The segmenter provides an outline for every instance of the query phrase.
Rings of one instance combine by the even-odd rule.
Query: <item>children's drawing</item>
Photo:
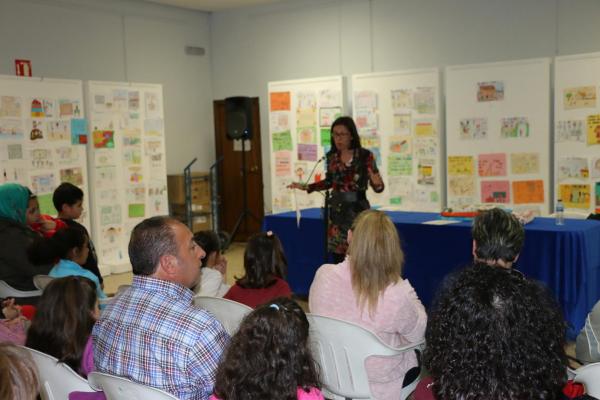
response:
[[[50,148],[34,148],[29,151],[30,155],[31,167],[34,169],[50,169],[54,167],[52,151]]]
[[[287,131],[276,132],[272,134],[272,151],[290,150],[291,151],[293,147],[291,134],[289,130],[285,130]],[[310,141],[310,137],[308,137],[307,140]]]
[[[161,111],[160,99],[158,94],[154,92],[144,92],[145,100],[145,109],[147,118],[153,118],[160,117]]]
[[[399,135],[411,135],[411,114],[394,114],[393,118],[394,120],[394,134]]]
[[[475,196],[475,180],[473,176],[448,176],[448,189],[450,197],[466,197],[471,198]],[[472,198],[469,203],[471,204],[473,203]]]
[[[354,94],[354,109],[377,109],[378,105],[377,98],[377,93],[373,91],[368,91],[364,91],[356,92]]]
[[[324,89],[319,91],[319,106],[323,108],[340,108],[340,112],[341,114],[342,96],[340,90]]]
[[[501,181],[481,181],[481,203],[510,203],[510,182],[507,180],[503,180]]]
[[[487,118],[469,118],[467,119],[461,119],[459,123],[460,125],[460,138],[468,140],[473,139],[487,139]]]
[[[492,81],[488,82],[478,82],[477,101],[479,102],[496,101],[500,101],[504,99],[504,83],[500,81]]]
[[[378,127],[378,117],[375,109],[356,109],[354,119],[355,119],[356,125],[359,130],[376,130]]]
[[[559,184],[559,190],[561,198],[566,208],[589,209],[591,200],[590,185],[586,184]]]
[[[291,151],[279,151],[275,153],[275,176],[280,177],[288,177],[292,176],[292,167]]]
[[[24,136],[24,131],[22,121],[17,119],[0,119],[0,139],[23,140]]]
[[[158,118],[156,119],[148,119],[144,120],[144,134],[147,136],[162,136],[163,134],[163,120]]]
[[[463,175],[474,176],[474,160],[473,156],[448,156],[448,175],[450,176]]]
[[[591,177],[596,179],[600,178],[600,157],[595,157],[593,158],[592,158],[590,166],[591,166],[590,170],[591,174],[590,175]]]
[[[501,138],[524,138],[529,137],[530,133],[529,123],[527,117],[512,117],[508,118],[501,118]]]
[[[488,154],[480,154],[478,158],[478,171],[479,175],[484,177],[489,176],[506,176],[507,167],[506,164],[506,153],[490,153]]]
[[[41,118],[45,117],[44,109],[42,103],[42,99],[34,98],[31,102],[31,109],[30,114],[31,118]]]
[[[21,118],[22,114],[22,108],[21,104],[22,100],[20,97],[14,96],[0,96],[0,117],[17,118]]]
[[[569,141],[580,142],[586,142],[585,121],[581,120],[564,120],[562,121],[557,121],[556,125],[555,140],[557,142],[565,142]]]
[[[57,120],[48,122],[48,141],[69,141],[71,138],[71,132],[70,128],[71,122],[67,120]]]
[[[420,185],[435,185],[435,166],[436,162],[435,159],[420,159],[418,162],[418,176],[417,183]]]
[[[94,148],[105,148],[110,149],[114,148],[114,131],[110,130],[94,130],[93,133],[93,138]]]
[[[436,121],[434,120],[414,120],[414,133],[416,137],[433,136],[437,136]]]
[[[527,180],[523,181],[512,181],[512,190],[514,199],[513,204],[544,203],[544,187],[543,180]]]
[[[407,88],[408,89],[403,89],[391,90],[391,96],[392,108],[394,111],[403,110],[409,110],[413,108],[413,95],[412,90]]]
[[[342,115],[342,111],[340,107],[333,107],[323,108],[323,107],[319,109],[319,126],[326,127],[330,127],[336,119]]]
[[[297,142],[300,144],[315,144],[316,142],[316,129],[313,125],[309,127],[303,127],[297,128]]]
[[[31,120],[31,127],[29,137],[31,141],[40,140],[44,139],[45,135],[45,125],[43,121],[39,120]]]
[[[139,111],[140,99],[139,95],[140,97],[139,91],[135,90],[137,91],[129,91],[128,94],[128,107],[129,111]]]
[[[416,87],[414,94],[414,107],[416,111],[420,114],[435,114],[435,87]]]
[[[78,167],[74,167],[72,168],[60,169],[60,178],[61,182],[67,182],[73,184],[77,186],[82,186],[84,182],[83,174],[82,172],[82,168]]]
[[[303,161],[316,161],[318,158],[318,146],[315,144],[307,144],[299,143],[297,147],[297,152],[298,160]]]
[[[590,176],[588,163],[588,159],[584,157],[561,157],[558,161],[558,181],[561,182],[570,179],[574,179],[587,180]]]
[[[512,153],[510,157],[511,157],[511,174],[538,174],[540,171],[540,160],[539,153]]]
[[[438,152],[438,139],[435,137],[418,137],[413,140],[413,144],[414,154],[417,157],[433,157],[437,156]]]
[[[590,145],[600,144],[600,114],[596,115],[589,115],[587,118],[587,144]]]
[[[55,175],[52,173],[42,173],[30,176],[31,182],[31,186],[32,192],[36,194],[52,192],[56,186]]]
[[[387,171],[388,176],[402,176],[400,175],[408,176],[412,175],[413,165],[412,167],[413,161],[412,156],[401,155],[392,153],[388,156]]]
[[[270,124],[270,132],[280,132],[289,130],[289,117],[290,113],[286,111],[284,112],[272,112],[269,114]]]
[[[389,151],[392,153],[397,153],[405,155],[412,155],[412,136],[408,135],[393,135],[389,137]]]
[[[63,166],[75,164],[79,163],[79,149],[75,147],[71,146],[59,146],[54,149],[55,154],[55,158],[59,166]]]
[[[567,88],[563,90],[563,108],[567,110],[583,108],[596,108],[596,100],[597,96],[596,91],[596,86],[583,86],[579,87]]]
[[[296,95],[296,108],[299,110],[303,110],[307,109],[316,110],[316,93],[313,91],[299,91]]]
[[[287,111],[291,110],[290,92],[289,91],[285,92],[273,92],[269,93],[270,105],[270,111]]]

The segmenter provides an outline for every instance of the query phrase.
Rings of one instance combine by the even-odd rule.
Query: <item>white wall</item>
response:
[[[235,95],[260,96],[265,208],[270,211],[270,189],[267,86],[268,81],[306,78],[341,74],[347,77],[355,73],[360,73],[510,60],[600,51],[600,0],[591,0],[295,0],[278,4],[211,14],[213,98],[220,99]]]
[[[210,34],[208,14],[128,0],[0,0],[0,74],[14,75],[14,58],[31,59],[34,76],[89,80],[130,81],[162,84],[164,93],[167,161],[168,173],[179,173],[191,158],[199,158],[195,169],[206,170],[214,160],[214,145],[210,59]],[[207,52],[203,57],[185,55],[184,49],[187,45],[204,47]]]

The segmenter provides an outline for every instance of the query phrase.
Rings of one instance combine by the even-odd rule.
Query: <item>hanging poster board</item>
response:
[[[299,209],[323,206],[323,195],[318,192],[308,194],[303,191],[287,189],[288,185],[293,182],[313,183],[325,178],[323,155],[330,149],[330,126],[338,116],[345,115],[343,81],[341,76],[272,82],[268,82],[269,110],[270,154],[272,205],[274,213],[293,210],[295,201]]]
[[[114,273],[130,270],[127,248],[132,229],[144,219],[152,216],[168,214],[165,143],[162,86],[154,84],[89,81],[86,86],[86,96],[90,117],[89,170],[94,183],[91,191],[95,243],[100,265]]]
[[[386,187],[383,193],[367,192],[371,205],[402,210],[440,212],[444,201],[442,192],[443,182],[443,133],[440,121],[440,92],[439,88],[440,76],[438,68],[352,75],[353,103],[353,116],[358,128],[362,146],[369,149],[375,156]]]
[[[77,80],[0,76],[0,183],[15,182],[28,187],[38,198],[41,213],[56,216],[57,212],[52,202],[52,195],[56,187],[62,182],[70,182],[81,188],[84,192],[83,213],[79,221],[90,230],[87,161],[86,157],[87,125],[84,112],[82,82]]]
[[[583,213],[600,212],[600,103],[597,98],[600,93],[600,53],[593,53],[559,57],[555,58],[555,79],[554,114],[555,118],[554,135],[554,193],[555,199],[562,199],[567,210]]]
[[[537,215],[547,215],[550,210],[549,184],[550,160],[550,58],[472,65],[446,67],[447,197],[449,207],[459,210],[482,204],[499,204],[515,210],[531,210]]]

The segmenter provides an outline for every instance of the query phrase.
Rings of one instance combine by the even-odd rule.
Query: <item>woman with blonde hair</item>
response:
[[[35,400],[39,392],[38,372],[33,360],[29,353],[24,349],[8,343],[0,343],[0,399],[25,400]]]
[[[349,246],[346,259],[340,264],[326,264],[320,267],[310,288],[309,305],[311,313],[342,319],[360,325],[372,331],[390,346],[399,347],[422,340],[424,336],[427,318],[424,308],[410,283],[401,277],[404,256],[397,231],[393,223],[384,212],[373,210],[366,210],[357,217],[348,233]],[[416,355],[412,352],[393,357],[372,357],[366,360],[366,368],[372,393],[375,398],[382,400],[398,398],[402,387],[413,380],[412,376],[416,370],[406,373],[418,366]]]

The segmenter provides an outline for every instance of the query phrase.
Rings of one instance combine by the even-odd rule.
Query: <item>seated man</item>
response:
[[[516,262],[524,243],[525,233],[523,226],[515,216],[510,213],[498,208],[494,208],[480,213],[474,220],[472,229],[473,245],[472,251],[475,262],[506,268],[511,268],[514,262]]]
[[[201,259],[206,253],[194,242],[192,232],[177,220],[167,217],[152,217],[141,222],[133,230],[129,244],[129,253],[134,275],[132,286],[107,306],[93,329],[94,355],[95,366],[98,371],[127,378],[139,383],[167,391],[181,399],[208,399],[213,389],[217,365],[229,338],[222,326],[212,315],[192,304],[193,292],[189,289],[198,283]]]

